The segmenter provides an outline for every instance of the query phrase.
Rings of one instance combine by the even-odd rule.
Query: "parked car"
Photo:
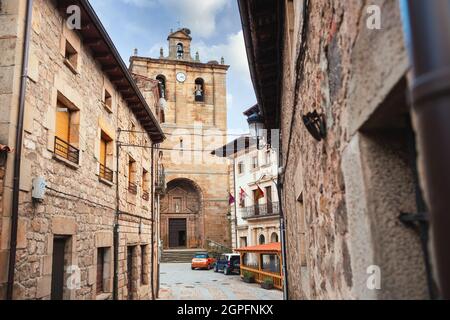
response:
[[[229,275],[235,272],[238,273],[240,272],[240,254],[222,254],[219,258],[216,263],[215,270],[215,272],[223,271],[225,275]]]
[[[207,269],[209,270],[213,268],[216,261],[217,260],[208,254],[209,253],[202,252],[198,253],[196,253],[192,260],[191,267],[192,270],[197,269]]]

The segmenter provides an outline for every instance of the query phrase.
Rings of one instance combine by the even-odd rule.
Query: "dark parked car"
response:
[[[238,254],[222,254],[217,261],[216,264],[215,268],[215,272],[223,271],[225,275],[229,275],[235,272],[238,273],[240,272],[240,255]]]

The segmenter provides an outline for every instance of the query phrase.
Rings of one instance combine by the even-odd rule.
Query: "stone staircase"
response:
[[[206,252],[206,250],[204,249],[165,249],[167,250],[163,250],[161,258],[161,263],[191,263],[192,259],[197,252]]]

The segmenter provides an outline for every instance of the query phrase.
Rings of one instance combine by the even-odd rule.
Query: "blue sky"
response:
[[[175,30],[181,27],[186,27],[192,30],[192,52],[199,51],[201,61],[206,62],[210,60],[220,61],[222,55],[226,63],[231,65],[228,75],[228,96],[228,126],[230,131],[239,130],[239,132],[248,132],[248,127],[242,112],[255,104],[256,100],[249,72],[238,8],[236,0],[90,0],[90,1],[120,53],[124,61],[128,64],[129,58],[135,47],[139,50],[139,56],[159,57],[159,50],[162,46],[167,54],[167,36],[171,29]]]

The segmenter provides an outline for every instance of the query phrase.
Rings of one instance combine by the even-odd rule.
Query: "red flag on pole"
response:
[[[253,200],[258,201],[260,199],[264,198],[265,195],[263,190],[259,187],[259,184],[258,186],[257,184],[258,188],[255,193],[255,197],[254,195],[255,199]]]
[[[235,203],[235,199],[231,193],[229,193],[229,204],[230,206],[234,204]]]

